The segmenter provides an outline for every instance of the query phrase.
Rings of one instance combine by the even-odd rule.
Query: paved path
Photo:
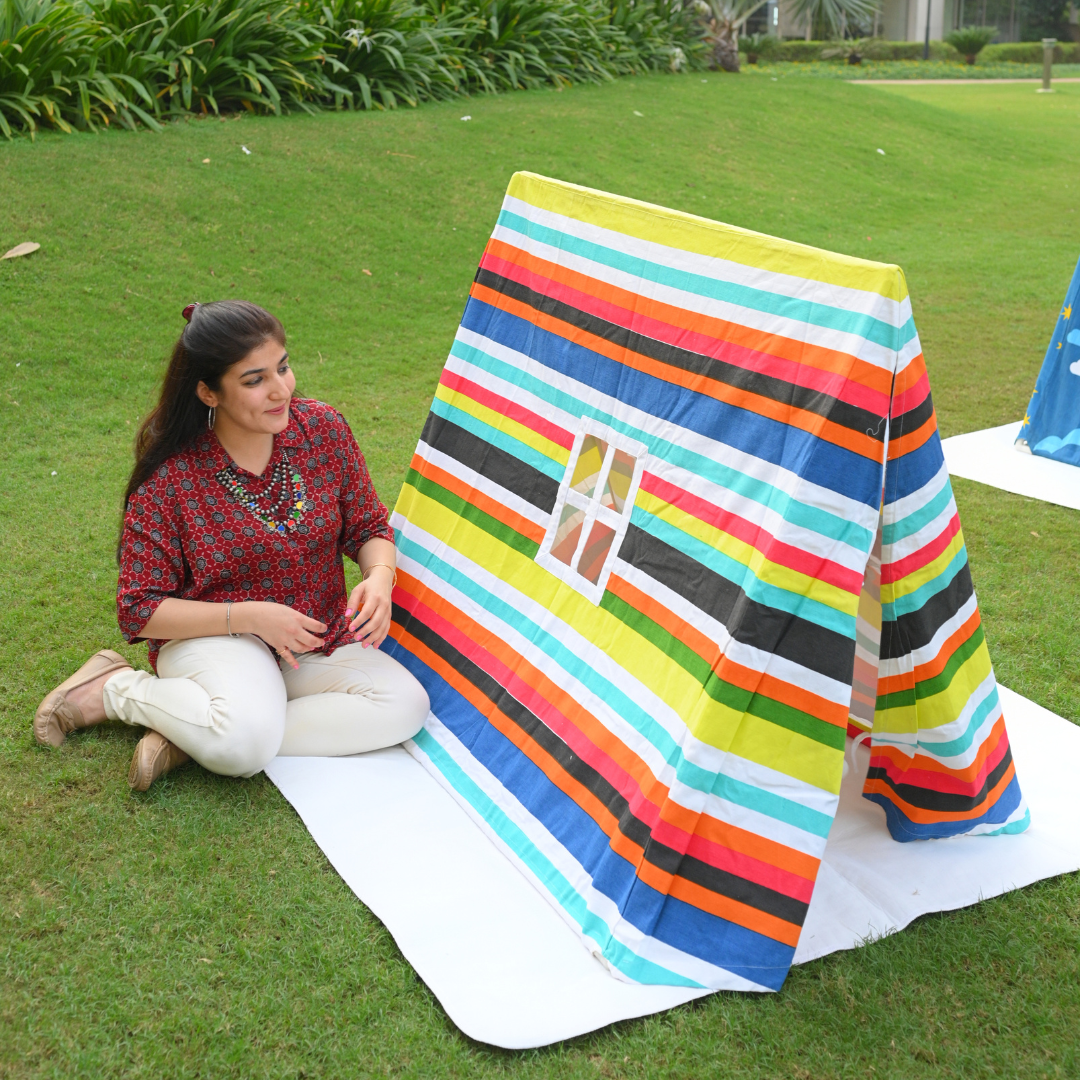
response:
[[[854,84],[873,85],[978,85],[1005,84],[1041,84],[1041,78],[992,78],[980,79],[976,78],[964,79],[887,79],[857,78],[845,80]],[[1052,85],[1056,83],[1080,83],[1080,77],[1066,77],[1052,79]]]

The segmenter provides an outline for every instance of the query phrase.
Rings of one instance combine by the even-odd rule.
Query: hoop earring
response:
[[[216,417],[216,407],[208,407],[208,430],[213,431],[214,429]]]

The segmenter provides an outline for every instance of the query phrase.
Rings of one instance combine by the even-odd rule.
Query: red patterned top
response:
[[[272,456],[262,477],[256,477],[235,465],[210,431],[164,463],[129,499],[123,528],[117,598],[119,626],[126,640],[134,643],[162,600],[171,597],[211,602],[271,601],[287,605],[329,625],[322,652],[329,654],[347,641],[346,593],[341,554],[356,560],[360,547],[372,538],[395,539],[385,507],[376,496],[363,456],[343,416],[319,401],[293,398],[288,427],[275,437]],[[258,496],[282,463],[304,506],[292,526],[273,528],[238,501],[234,493],[237,476],[246,490]],[[149,639],[149,659],[154,668],[162,641]]]

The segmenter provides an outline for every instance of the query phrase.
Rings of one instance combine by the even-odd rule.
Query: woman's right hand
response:
[[[303,614],[288,606],[271,602],[250,601],[234,603],[231,613],[231,621],[234,632],[255,634],[271,647],[295,670],[299,666],[294,656],[309,652],[322,646],[324,635],[328,628],[326,624]]]

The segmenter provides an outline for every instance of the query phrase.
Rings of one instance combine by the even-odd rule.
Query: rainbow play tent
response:
[[[431,696],[433,716],[408,748],[551,903],[611,974],[627,981],[748,990],[777,989],[790,967],[836,807],[846,748],[854,735],[872,742],[864,795],[882,808],[881,824],[898,842],[1024,830],[1028,824],[977,606],[903,274],[898,268],[821,251],[665,209],[525,173],[514,175],[482,261],[395,513],[400,572],[388,650],[419,677]]]

